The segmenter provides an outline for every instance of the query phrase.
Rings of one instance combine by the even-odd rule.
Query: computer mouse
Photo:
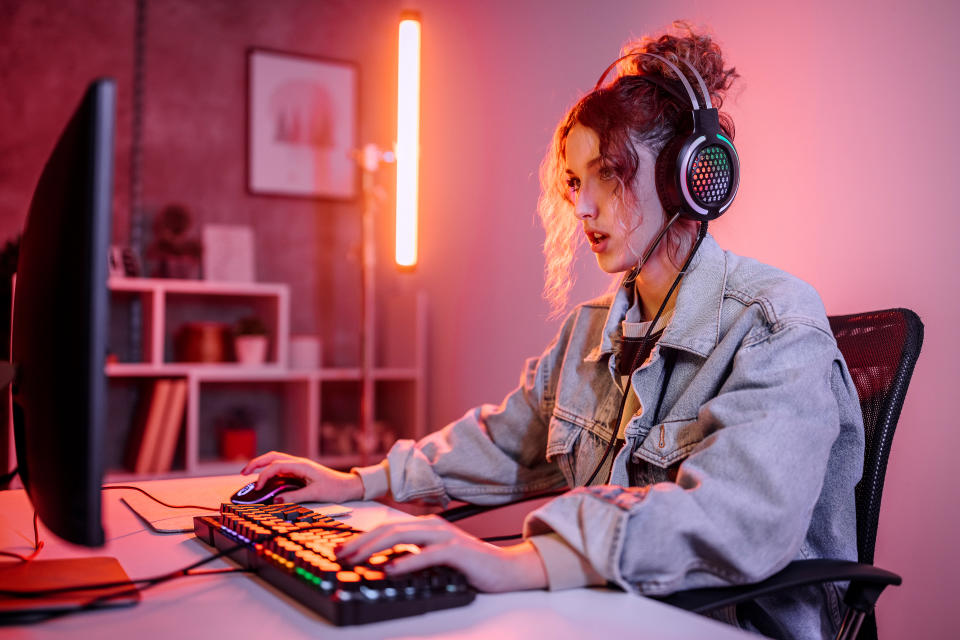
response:
[[[262,489],[256,490],[256,482],[251,482],[240,489],[231,496],[231,502],[235,504],[271,504],[276,496],[282,493],[302,488],[307,484],[302,478],[289,476],[274,476],[267,480]]]

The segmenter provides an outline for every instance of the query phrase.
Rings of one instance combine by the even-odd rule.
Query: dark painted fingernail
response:
[[[276,504],[281,504],[285,502],[284,498],[280,496],[278,496],[273,499],[273,503]]]

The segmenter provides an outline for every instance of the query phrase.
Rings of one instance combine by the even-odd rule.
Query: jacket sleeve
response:
[[[552,410],[555,370],[561,360],[570,323],[569,318],[557,338],[539,358],[528,359],[525,364],[519,387],[507,396],[499,406],[483,405],[469,411],[458,420],[418,441],[401,439],[392,446],[385,461],[372,467],[353,469],[363,478],[366,499],[375,498],[389,490],[396,501],[420,499],[445,505],[451,498],[478,504],[500,504],[530,493],[565,486],[565,481],[556,463],[545,461],[548,420]]]
[[[796,323],[754,341],[745,340],[734,359],[732,370],[715,397],[702,405],[696,418],[715,428],[680,465],[675,481],[638,487],[600,486],[574,489],[530,514],[525,523],[525,536],[558,535],[566,544],[569,554],[580,554],[599,574],[629,590],[658,595],[683,589],[757,581],[771,575],[797,556],[822,487],[831,450],[840,430],[841,404],[856,396],[832,336],[812,326]]]

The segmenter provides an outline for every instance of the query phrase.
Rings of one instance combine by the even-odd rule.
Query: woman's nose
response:
[[[589,218],[595,218],[597,214],[596,204],[592,198],[582,189],[576,195],[574,209],[576,217],[581,220]]]

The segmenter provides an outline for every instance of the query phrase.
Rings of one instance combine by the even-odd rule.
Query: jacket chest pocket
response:
[[[704,439],[716,429],[712,426],[705,426],[694,419],[670,420],[653,426],[645,439],[632,454],[633,469],[631,473],[631,483],[640,485],[666,481],[675,481],[680,463],[693,452]]]
[[[549,422],[546,455],[547,460],[556,462],[570,487],[580,486],[584,484],[601,458],[608,442],[587,429],[567,419],[559,417],[554,413]]]

